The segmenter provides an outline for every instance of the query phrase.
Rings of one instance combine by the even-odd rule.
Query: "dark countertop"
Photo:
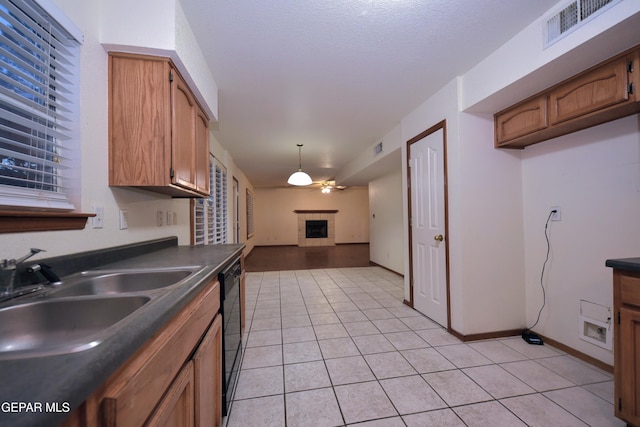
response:
[[[610,259],[606,261],[605,265],[612,268],[617,269],[629,271],[640,272],[640,258],[625,258],[623,259]]]
[[[160,329],[212,279],[227,265],[241,255],[244,244],[230,244],[194,247],[172,246],[92,268],[109,269],[142,268],[165,268],[186,266],[195,267],[195,273],[181,285],[170,287],[133,314],[119,323],[125,326],[92,349],[69,354],[9,360],[0,360],[0,425],[23,426],[56,426],[66,419],[70,411],[77,407],[142,345]],[[14,402],[32,404],[41,403],[41,411],[34,405],[35,411],[14,412],[7,405]],[[46,402],[57,402],[62,412],[45,412]],[[69,409],[63,412],[67,404]],[[100,251],[93,251],[94,256]]]

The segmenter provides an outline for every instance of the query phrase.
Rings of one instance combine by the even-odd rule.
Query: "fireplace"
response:
[[[337,210],[295,210],[297,217],[298,241],[298,246],[302,247],[317,246],[335,246],[336,222],[336,218]]]
[[[305,220],[305,236],[307,239],[314,238],[328,238],[328,220]]]

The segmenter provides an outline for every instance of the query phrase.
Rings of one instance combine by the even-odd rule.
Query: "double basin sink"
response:
[[[10,306],[0,308],[0,360],[74,353],[95,347],[117,331],[127,326],[124,321],[162,293],[168,288],[185,282],[196,268],[180,268],[141,270],[101,271],[97,270],[80,273],[66,278],[61,286],[53,288],[35,297],[14,302]]]

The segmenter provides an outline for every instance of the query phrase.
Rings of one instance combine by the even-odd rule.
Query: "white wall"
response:
[[[178,0],[137,0],[133,2],[126,0],[102,0],[100,8],[100,41],[106,50],[139,53],[170,57],[196,96],[211,120],[218,120],[218,112],[217,85],[208,67],[196,40],[191,30]]]
[[[449,234],[447,238],[450,266],[451,328],[465,335],[514,329],[522,326],[524,319],[524,272],[520,159],[517,154],[493,149],[493,122],[490,116],[459,113],[460,79],[455,79],[406,117],[402,122],[403,139],[407,141],[446,118],[448,177]],[[405,250],[405,298],[409,298],[409,271],[408,246]],[[406,162],[403,162],[403,180],[406,180]],[[406,159],[406,147],[403,147],[403,159]],[[405,219],[405,235],[409,233]],[[405,216],[408,203],[405,199]]]
[[[546,269],[544,282],[547,294],[547,303],[536,331],[608,363],[613,364],[613,353],[578,338],[578,319],[581,299],[611,308],[613,303],[612,284],[612,269],[605,267],[605,260],[611,258],[637,257],[640,252],[640,117],[635,115],[529,147],[523,151],[523,187],[526,266],[527,320],[529,325],[534,323],[542,303],[540,276],[546,253],[544,226],[551,206],[560,206],[562,217],[560,222],[551,222],[548,230],[551,244],[551,257]]]
[[[366,187],[350,187],[342,191],[333,191],[328,194],[322,194],[319,188],[307,188],[299,188],[255,189],[255,207],[256,215],[254,244],[259,246],[282,245],[298,245],[298,232],[297,215],[293,210],[338,210],[336,217],[336,243],[364,243],[369,242],[368,199],[368,191]]]
[[[373,180],[369,184],[369,214],[370,246],[370,260],[399,274],[404,274],[404,265],[403,248],[405,240],[403,232],[402,179],[401,169],[399,167],[397,171]]]

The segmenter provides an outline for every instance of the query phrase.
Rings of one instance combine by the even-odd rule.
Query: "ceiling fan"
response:
[[[336,185],[335,180],[330,180],[328,181],[317,181],[312,183],[312,185],[315,189],[319,188],[322,192],[323,193],[327,194],[331,192],[332,191],[340,191],[345,190],[348,186],[344,186]]]

